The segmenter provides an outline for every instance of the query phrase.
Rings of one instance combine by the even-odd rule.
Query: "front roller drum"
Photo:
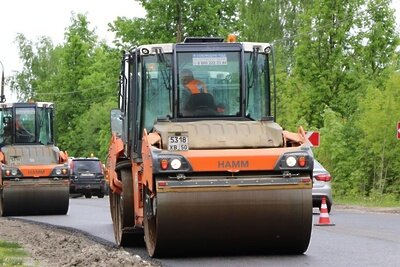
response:
[[[119,178],[121,179],[123,187],[121,194],[111,192],[109,198],[111,215],[113,222],[114,234],[116,242],[119,246],[132,246],[143,245],[143,229],[135,227],[135,216],[133,198],[133,183],[131,171],[130,169],[122,169],[118,171]]]
[[[312,198],[311,189],[265,189],[250,190],[244,189],[228,190],[223,189],[205,191],[177,192],[158,192],[157,197],[150,198],[149,190],[145,191],[145,209],[144,224],[146,245],[150,256],[162,256],[196,254],[208,252],[235,254],[248,253],[260,253],[264,254],[277,253],[303,253],[307,250],[310,240],[312,225]]]
[[[39,179],[20,179],[22,180],[9,182],[3,188],[0,193],[0,212],[2,216],[14,216],[37,215],[62,215],[68,213],[69,203],[69,184],[67,180]]]

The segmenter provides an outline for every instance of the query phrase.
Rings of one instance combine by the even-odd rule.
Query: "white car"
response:
[[[315,159],[314,158],[313,181],[312,197],[313,203],[313,207],[316,207],[321,208],[321,205],[322,197],[325,196],[328,212],[332,211],[331,210],[331,207],[333,203],[331,187],[331,182],[332,178],[329,172]]]

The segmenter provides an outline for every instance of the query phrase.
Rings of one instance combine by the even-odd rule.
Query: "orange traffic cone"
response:
[[[316,226],[333,226],[336,224],[331,223],[330,220],[325,197],[322,198],[320,213],[319,223],[317,224],[313,224]]]

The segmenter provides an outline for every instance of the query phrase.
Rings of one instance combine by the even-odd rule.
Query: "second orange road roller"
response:
[[[143,234],[149,256],[156,257],[205,253],[304,253],[309,245],[312,228],[312,180],[313,158],[310,146],[301,127],[297,133],[286,132],[275,121],[277,93],[273,86],[272,46],[267,43],[225,41],[221,38],[207,37],[203,38],[187,38],[181,43],[140,45],[122,56],[119,92],[119,108],[111,111],[111,124],[112,132],[107,163],[107,181],[110,187],[110,209],[114,227],[115,238],[118,245],[127,246],[143,240]]]
[[[48,215],[67,214],[69,206],[69,168],[67,164],[67,154],[59,149],[54,143],[53,118],[54,104],[47,102],[28,102],[26,103],[0,103],[0,164],[1,168],[0,177],[0,216]]]

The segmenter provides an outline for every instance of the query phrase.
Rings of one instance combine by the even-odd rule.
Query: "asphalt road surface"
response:
[[[311,241],[308,249],[304,255],[249,255],[227,256],[211,256],[184,258],[152,259],[163,266],[196,266],[201,267],[206,266],[210,267],[217,266],[245,266],[249,267],[256,266],[349,266],[400,266],[400,214],[370,212],[355,210],[337,209],[333,207],[329,219],[336,226],[313,226]],[[70,228],[74,228],[89,234],[102,243],[114,244],[113,228],[109,210],[108,197],[102,199],[94,198],[90,199],[80,198],[70,199],[70,206],[67,216],[27,216],[22,219]],[[140,243],[137,247],[125,249],[131,253],[140,255],[144,259],[149,260],[144,245]],[[318,210],[314,208],[314,223],[318,223],[319,217]]]

